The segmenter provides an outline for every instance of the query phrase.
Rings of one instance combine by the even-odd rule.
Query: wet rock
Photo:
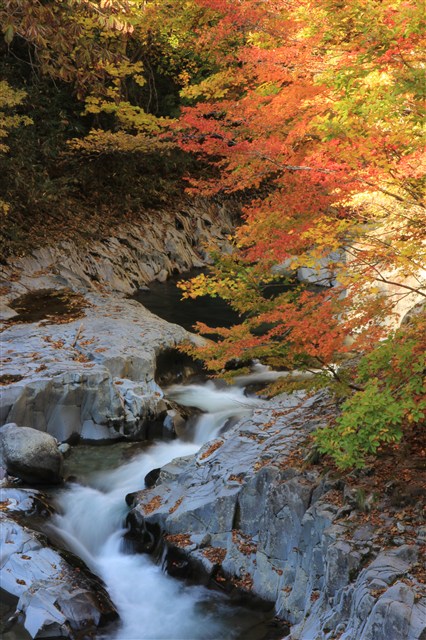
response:
[[[166,416],[164,420],[164,425],[165,429],[169,430],[172,435],[176,435],[182,439],[185,439],[186,433],[186,421],[181,414],[174,409],[170,409],[166,411]]]
[[[205,378],[205,373],[203,369],[202,362],[195,360],[189,356],[175,349],[168,349],[159,354],[156,361],[155,380],[162,388],[175,384],[187,383],[192,380]]]
[[[420,547],[404,545],[387,552],[371,542],[371,531],[368,525],[351,531],[347,519],[341,519],[341,507],[328,498],[337,494],[343,502],[343,484],[322,476],[317,469],[304,470],[292,468],[288,455],[303,442],[309,432],[323,424],[323,416],[333,410],[333,404],[323,392],[304,399],[299,397],[292,411],[287,410],[293,404],[285,397],[280,411],[280,399],[274,398],[273,406],[255,410],[252,416],[241,420],[220,437],[205,444],[195,456],[178,459],[162,468],[156,485],[132,495],[130,525],[137,539],[137,529],[131,522],[143,522],[142,530],[156,525],[166,536],[166,541],[182,541],[178,559],[186,558],[197,572],[213,579],[220,567],[223,576],[231,583],[250,591],[266,601],[274,602],[277,613],[291,624],[291,640],[328,640],[340,634],[344,640],[391,640],[419,640],[424,637],[426,601],[423,587],[410,572],[417,562]],[[409,576],[409,583],[400,583],[402,576]],[[186,565],[181,567],[184,574],[189,570]],[[346,490],[345,499],[353,499]]]
[[[193,573],[191,563],[190,563],[186,554],[180,550],[174,547],[168,550],[165,561],[165,567],[168,574],[173,577],[184,579],[189,579]]]
[[[3,426],[0,430],[0,451],[1,463],[6,469],[8,474],[19,478],[30,483],[44,483],[54,484],[62,482],[62,468],[63,458],[53,437],[47,434],[28,427],[20,427],[12,423]]]
[[[6,487],[1,489],[1,500],[2,510],[10,514],[24,514],[27,516],[40,515],[44,517],[51,515],[53,513],[53,509],[48,500],[45,494],[35,489],[27,489],[11,487]]]
[[[22,622],[32,638],[59,636],[69,638],[74,638],[83,633],[85,638],[101,626],[118,617],[115,609],[99,580],[79,567],[73,567],[53,549],[48,547],[45,537],[35,533],[2,512],[0,516],[0,539],[3,552],[0,572],[2,589],[17,599],[15,617]]]
[[[124,224],[114,231],[114,236],[98,240],[83,248],[70,242],[40,248],[4,267],[2,273],[7,289],[0,317],[7,320],[2,337],[5,353],[0,404],[0,424],[14,422],[49,433],[63,443],[77,434],[88,441],[118,437],[141,439],[147,436],[148,425],[154,420],[163,419],[169,408],[155,379],[156,364],[162,353],[187,340],[198,342],[203,340],[153,315],[140,304],[123,298],[156,278],[162,280],[172,274],[205,265],[208,258],[203,248],[211,239],[226,244],[226,237],[232,230],[232,217],[224,207],[202,201],[187,202],[179,210],[154,213],[137,224]],[[80,318],[69,315],[65,324],[60,316],[46,318],[38,323],[19,324],[10,305],[28,295],[33,299],[43,290],[53,296],[67,290],[69,296],[78,297]],[[169,424],[164,427],[165,435],[171,429]]]
[[[142,553],[153,554],[160,545],[161,547],[161,532],[160,527],[156,524],[146,522],[145,518],[140,514],[136,512],[130,512],[126,520],[126,525],[129,529],[124,536],[124,539],[132,553]]]
[[[64,457],[65,458],[69,456],[71,452],[71,448],[70,444],[66,443],[63,443],[58,446],[58,449],[60,452]]]
[[[0,402],[0,423],[13,422],[47,432],[61,442],[68,441],[76,435],[85,440],[102,440],[120,437],[144,439],[147,435],[147,428],[155,419],[163,421],[169,406],[164,399],[162,390],[154,380],[157,358],[162,352],[191,337],[184,329],[156,317],[136,302],[91,294],[85,318],[70,323],[44,326],[30,324],[10,326],[1,334],[8,361],[3,368],[4,375],[12,374],[18,366],[21,375],[19,379],[2,386]]]
[[[159,478],[161,469],[160,468],[156,468],[152,470],[145,476],[144,482],[145,480],[145,485],[148,489],[154,486]]]

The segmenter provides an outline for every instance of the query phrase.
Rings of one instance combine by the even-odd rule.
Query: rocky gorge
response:
[[[230,594],[247,594],[261,599],[283,623],[272,637],[302,640],[420,640],[426,637],[426,599],[423,568],[426,535],[420,474],[415,497],[400,489],[397,475],[382,489],[377,469],[343,479],[332,469],[304,460],[308,436],[335,415],[339,408],[327,392],[283,394],[269,402],[245,396],[241,388],[226,390],[199,385],[168,390],[167,368],[183,366],[174,348],[182,342],[200,339],[182,328],[164,321],[127,296],[154,279],[163,280],[173,273],[204,265],[208,257],[204,246],[212,237],[225,243],[233,221],[223,208],[195,208],[168,214],[154,224],[122,226],[120,232],[81,251],[71,244],[42,248],[4,268],[1,397],[1,424],[0,435],[4,473],[20,477],[25,484],[19,487],[7,477],[3,482],[2,495],[2,588],[19,602],[9,606],[9,626],[19,617],[31,637],[102,637],[98,628],[125,614],[119,593],[107,594],[100,580],[107,584],[117,546],[100,557],[93,543],[81,544],[83,556],[69,531],[67,556],[59,547],[65,543],[39,525],[41,520],[60,524],[71,511],[63,501],[57,513],[42,493],[25,485],[33,480],[8,462],[7,433],[28,427],[61,443],[84,441],[170,440],[171,447],[127,470],[133,481],[117,484],[117,510],[99,546],[108,543],[107,534],[127,541],[127,558],[138,564],[141,551],[162,559],[170,575],[202,583]],[[122,640],[172,640],[171,630],[155,631],[147,630],[123,627]],[[189,404],[211,420],[198,425],[205,431],[200,439],[185,431],[185,407]],[[234,638],[231,628],[214,627],[209,636],[198,619],[178,637],[188,637],[199,625],[198,638]],[[40,307],[40,293],[46,306],[40,319],[23,318],[24,296]],[[48,314],[52,295],[60,295],[59,313]],[[109,491],[104,487],[95,500],[112,499],[112,479]],[[145,484],[144,476],[156,466],[157,470]],[[176,431],[182,439],[174,449]],[[43,479],[49,487],[53,476]]]
[[[161,215],[155,224],[128,225],[113,236],[82,250],[71,243],[37,249],[33,254],[16,260],[2,270],[2,317],[4,321],[2,336],[2,396],[0,414],[0,423],[13,422],[45,431],[63,442],[75,433],[88,440],[115,436],[144,437],[143,429],[167,409],[155,379],[156,361],[161,352],[175,347],[180,341],[200,339],[178,326],[163,321],[127,296],[154,279],[162,281],[173,273],[204,265],[206,260],[206,244],[214,239],[224,241],[232,226],[232,218],[224,209],[190,210]],[[23,323],[13,306],[23,300],[24,307],[29,307],[29,318],[23,317]],[[49,315],[49,304],[55,295],[59,297],[59,310]],[[34,308],[42,310],[39,321],[31,322]]]

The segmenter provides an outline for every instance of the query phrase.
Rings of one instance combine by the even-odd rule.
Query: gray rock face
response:
[[[149,422],[165,415],[168,407],[164,400],[162,391],[155,381],[157,355],[185,340],[198,340],[192,334],[155,316],[137,302],[116,297],[87,294],[89,304],[85,317],[67,324],[20,324],[8,326],[2,333],[3,361],[2,373],[11,375],[19,371],[22,379],[3,386],[0,401],[0,423],[13,422],[49,433],[59,441],[65,441],[75,433],[87,440],[107,439],[120,436],[144,439]]]
[[[3,426],[0,430],[0,465],[4,467],[9,474],[30,483],[44,483],[55,484],[62,482],[62,455],[58,449],[56,441],[52,436],[27,427],[20,427],[12,423]]]
[[[180,211],[162,212],[142,220],[140,224],[123,224],[113,237],[97,241],[83,249],[69,242],[38,249],[1,270],[7,292],[0,310],[0,318],[6,320],[16,314],[8,305],[21,294],[44,289],[69,289],[83,294],[87,301],[84,318],[65,324],[46,323],[8,324],[2,334],[2,375],[11,382],[3,386],[0,401],[0,423],[13,422],[47,432],[63,442],[75,433],[88,440],[124,437],[144,439],[150,422],[165,417],[168,406],[154,378],[157,356],[185,340],[200,340],[180,327],[168,323],[155,316],[138,303],[122,297],[154,279],[163,280],[172,273],[204,265],[208,259],[204,246],[209,241],[226,242],[225,238],[232,228],[232,219],[226,209],[202,202],[183,203]]]
[[[156,279],[161,281],[173,273],[185,271],[193,267],[203,267],[209,259],[205,246],[213,241],[225,244],[227,235],[233,231],[233,217],[226,208],[203,200],[183,202],[179,210],[157,211],[141,214],[140,224],[124,222],[113,231],[112,235],[92,242],[85,247],[68,241],[36,249],[29,255],[17,259],[8,267],[2,268],[4,280],[11,283],[15,296],[33,290],[62,286],[67,286],[75,290],[113,291],[128,294],[133,293],[139,287]],[[10,310],[0,308],[4,318],[10,317]],[[13,277],[17,272],[21,275],[18,282]]]
[[[133,507],[129,520],[134,530],[155,535],[158,529],[165,533],[169,545],[180,547],[190,562],[214,576],[220,564],[222,572],[234,583],[250,589],[257,595],[274,603],[278,615],[291,623],[291,640],[328,640],[339,637],[349,640],[421,640],[426,625],[424,588],[410,572],[419,557],[419,547],[405,545],[389,550],[382,549],[369,528],[354,530],[349,506],[339,507],[333,499],[333,494],[343,494],[338,482],[321,476],[318,471],[296,469],[291,466],[290,453],[302,443],[309,431],[321,425],[325,415],[334,409],[325,396],[319,394],[300,402],[300,406],[288,410],[289,403],[276,401],[269,410],[255,411],[252,417],[244,419],[219,438],[206,444],[193,458],[176,460],[162,468],[155,486],[127,497]],[[408,583],[399,581],[404,575]]]
[[[99,627],[116,618],[117,614],[113,605],[98,579],[87,572],[83,566],[73,566],[56,551],[48,546],[45,537],[32,531],[27,527],[14,519],[15,515],[35,510],[41,498],[40,493],[30,490],[2,489],[2,504],[5,508],[0,515],[0,537],[2,552],[0,571],[0,582],[3,589],[18,600],[14,617],[22,622],[32,638],[55,637],[59,636],[68,638],[87,637]]]

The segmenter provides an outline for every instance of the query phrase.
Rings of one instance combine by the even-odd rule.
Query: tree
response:
[[[40,211],[39,200],[59,185],[51,177],[57,170],[57,158],[82,165],[79,184],[73,170],[60,177],[66,195],[75,183],[80,198],[89,177],[100,211],[111,206],[111,183],[120,196],[120,206],[133,193],[135,209],[140,210],[139,189],[146,189],[144,180],[132,180],[146,158],[167,158],[178,143],[182,151],[178,164],[191,153],[201,163],[188,178],[190,191],[211,196],[236,194],[243,203],[243,221],[232,239],[233,251],[229,255],[218,252],[210,277],[201,277],[184,287],[184,296],[207,294],[224,296],[242,315],[242,323],[230,329],[201,327],[202,332],[219,334],[221,340],[200,350],[212,371],[221,371],[231,358],[243,363],[255,357],[279,366],[321,368],[343,385],[345,374],[336,365],[355,352],[372,353],[379,340],[387,335],[392,314],[402,315],[402,308],[425,296],[424,160],[422,130],[424,86],[420,39],[424,30],[423,6],[418,0],[270,0],[187,0],[133,2],[129,0],[5,0],[0,7],[0,19],[10,56],[23,60],[35,78],[45,80],[73,101],[74,134],[68,137],[66,109],[56,109],[62,142],[39,169],[44,181],[37,200],[27,198],[26,209]],[[307,267],[328,277],[330,286],[319,292],[295,281],[299,268]],[[285,278],[289,286],[276,296],[265,294]],[[157,185],[153,191],[158,202],[164,197]],[[17,172],[8,169],[11,182]],[[51,215],[51,200],[44,209]]]
[[[228,47],[233,37],[233,49],[217,72],[184,93],[198,102],[185,110],[179,124],[182,147],[209,160],[219,173],[213,180],[192,180],[191,188],[208,194],[238,192],[250,200],[243,210],[244,222],[236,232],[232,256],[219,256],[210,277],[185,285],[184,296],[221,295],[246,317],[241,324],[228,330],[199,326],[201,332],[219,334],[222,339],[199,350],[210,368],[219,372],[230,357],[245,362],[254,356],[286,366],[323,367],[339,377],[333,365],[350,352],[369,352],[389,331],[389,318],[409,295],[413,301],[426,296],[423,267],[425,255],[423,186],[424,174],[421,125],[423,88],[420,49],[423,15],[420,3],[400,0],[391,4],[372,0],[353,0],[348,4],[334,0],[261,3],[251,2],[201,1],[217,11],[216,21],[208,35],[217,50]],[[317,269],[325,264],[338,284],[319,294],[301,285],[269,299],[262,295],[263,287],[284,271],[291,277],[301,266]],[[231,24],[238,26],[232,36]]]
[[[189,52],[193,23],[201,25],[203,12],[194,2],[187,2],[184,10],[177,11],[181,3],[171,2],[167,6],[156,0],[140,3],[123,0],[66,0],[62,2],[33,0],[23,3],[18,0],[6,0],[0,9],[0,18],[6,43],[13,51],[13,47],[19,48],[36,74],[70,85],[75,95],[84,105],[84,114],[91,119],[93,126],[86,141],[76,141],[78,151],[96,152],[97,145],[125,151],[162,149],[158,144],[158,136],[168,124],[168,119],[161,112],[171,108],[161,102],[157,85],[161,79],[168,78],[167,92],[178,91],[206,60],[206,56],[196,57]]]
[[[147,207],[159,208],[182,192],[181,175],[193,161],[165,136],[171,119],[178,114],[179,92],[195,74],[200,77],[211,68],[208,50],[193,47],[193,28],[202,26],[207,18],[205,10],[194,2],[182,3],[176,0],[166,3],[155,0],[138,3],[125,0],[27,0],[6,0],[0,4],[0,74],[14,91],[25,91],[28,97],[18,108],[20,116],[34,117],[34,126],[15,128],[9,137],[10,151],[7,157],[0,157],[0,187],[10,205],[9,215],[1,229],[0,242],[3,259],[12,252],[24,252],[51,237],[45,227],[62,237],[77,237],[82,241],[119,223],[123,216],[137,217]]]
[[[16,109],[25,99],[26,95],[24,91],[19,91],[15,90],[5,81],[0,81],[0,154],[5,154],[10,150],[6,140],[11,131],[19,127],[31,125],[32,121],[28,116],[17,113]],[[0,199],[0,217],[8,213],[10,206],[8,202]]]

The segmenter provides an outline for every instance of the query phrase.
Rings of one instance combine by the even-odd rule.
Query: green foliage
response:
[[[403,436],[405,427],[411,424],[423,424],[426,416],[426,395],[425,376],[426,370],[425,341],[425,316],[402,328],[382,342],[369,354],[363,357],[360,363],[357,383],[363,385],[363,389],[358,391],[343,404],[343,413],[335,424],[323,429],[316,434],[315,440],[320,451],[331,456],[339,468],[364,467],[366,455],[375,454],[382,445],[399,442]]]

